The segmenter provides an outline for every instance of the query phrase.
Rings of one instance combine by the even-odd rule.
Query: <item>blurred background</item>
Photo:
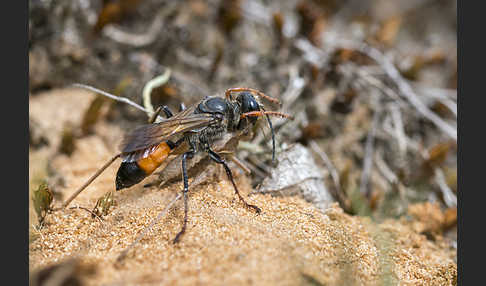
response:
[[[87,84],[142,104],[142,91],[146,83],[170,69],[170,78],[166,83],[152,90],[151,96],[154,107],[164,103],[176,111],[181,102],[190,105],[209,95],[223,95],[225,90],[232,87],[251,87],[279,99],[283,105],[272,108],[293,115],[295,120],[274,119],[278,156],[284,156],[289,145],[300,144],[312,155],[318,175],[322,177],[326,190],[347,214],[373,217],[377,222],[389,218],[398,218],[411,213],[421,214],[422,209],[409,209],[414,204],[425,203],[443,216],[439,223],[424,233],[433,240],[436,233],[443,233],[456,246],[457,190],[457,32],[456,1],[438,0],[391,1],[387,0],[297,0],[268,1],[260,0],[199,0],[177,1],[147,0],[29,0],[29,95],[31,99],[44,92],[78,83]],[[70,153],[70,140],[92,133],[92,126],[103,119],[128,130],[147,121],[146,115],[126,104],[97,97],[87,108],[83,121],[71,129],[73,136],[62,139],[60,152]],[[263,131],[251,141],[240,144],[239,156],[252,170],[252,185],[257,189],[272,171],[270,131],[262,124]],[[35,150],[49,144],[50,138],[39,131],[40,119],[29,117],[30,149]],[[98,114],[101,105],[108,106],[108,112]]]

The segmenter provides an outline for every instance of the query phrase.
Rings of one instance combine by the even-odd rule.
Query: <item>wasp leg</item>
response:
[[[181,103],[179,108],[179,112],[184,111],[186,108],[185,104],[183,103]]]
[[[163,110],[167,118],[169,118],[173,116],[173,114],[169,108],[168,106],[164,105],[163,107],[162,105],[162,110]]]
[[[232,97],[232,93],[235,92],[248,92],[261,98],[264,98],[269,101],[276,104],[280,104],[280,102],[278,99],[270,97],[266,95],[262,92],[258,90],[250,88],[241,87],[238,87],[234,88],[230,88],[225,91],[225,95],[226,99],[230,100],[234,99]]]
[[[165,106],[159,106],[155,111],[150,118],[148,122],[150,124],[154,123],[156,119],[162,110],[165,114],[167,119],[173,116],[173,115],[171,111],[168,106],[163,105]]]
[[[184,219],[182,228],[180,232],[178,233],[173,241],[174,244],[178,242],[180,239],[181,235],[185,232],[188,219],[188,196],[187,196],[189,184],[188,186],[188,177],[187,173],[186,160],[189,159],[193,158],[195,152],[191,150],[183,154],[182,161],[182,165],[183,181],[184,187],[183,191],[184,199]]]
[[[227,175],[230,180],[231,181],[236,193],[241,201],[249,208],[255,209],[254,210],[258,213],[262,212],[260,208],[254,205],[248,204],[244,199],[239,192],[237,187],[234,181],[231,170],[228,166],[227,164],[218,154],[211,150],[208,150],[208,153],[211,159],[217,163],[223,165],[225,169]]]

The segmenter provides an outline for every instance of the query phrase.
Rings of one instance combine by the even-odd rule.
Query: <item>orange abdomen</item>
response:
[[[148,175],[150,175],[153,171],[159,167],[168,156],[171,150],[169,146],[166,142],[162,142],[156,147],[157,148],[145,158],[141,159],[137,161],[138,166]]]
[[[170,146],[165,142],[161,142],[157,147],[144,150],[147,152],[151,152],[144,158],[140,159],[136,161],[132,161],[122,162],[118,170],[115,182],[116,184],[116,190],[121,190],[121,189],[129,187],[138,183],[148,176],[160,166],[168,156],[171,150]]]

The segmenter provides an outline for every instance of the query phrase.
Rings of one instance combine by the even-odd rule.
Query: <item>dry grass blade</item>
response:
[[[375,156],[374,161],[377,167],[377,168],[386,179],[389,183],[393,185],[399,183],[399,181],[398,177],[390,168],[386,163],[382,157],[382,155],[383,151],[379,150],[375,153]]]
[[[396,104],[392,104],[390,107],[394,128],[397,142],[398,142],[399,149],[402,155],[404,155],[407,150],[407,145],[405,131],[401,113],[399,108]]]
[[[435,181],[440,188],[443,196],[444,201],[448,207],[456,207],[457,205],[457,198],[456,196],[447,184],[445,178],[443,171],[439,168],[435,168]]]
[[[369,186],[369,180],[371,173],[373,162],[374,143],[379,117],[381,113],[381,109],[374,112],[372,120],[371,127],[366,140],[365,149],[365,155],[363,163],[363,169],[361,174],[360,185],[359,189],[361,194],[365,194],[368,199],[371,193],[371,189]]]
[[[339,174],[335,167],[332,163],[328,156],[326,154],[319,146],[314,140],[313,140],[309,142],[309,144],[312,150],[317,153],[326,166],[328,168],[336,188],[339,190],[341,189]]]

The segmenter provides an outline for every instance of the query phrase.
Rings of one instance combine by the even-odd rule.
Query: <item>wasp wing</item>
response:
[[[215,119],[209,114],[203,113],[193,114],[194,108],[189,108],[161,122],[153,124],[143,125],[137,128],[125,136],[120,146],[121,153],[130,153],[143,150],[157,145],[164,141],[169,140],[175,135],[210,125]]]

